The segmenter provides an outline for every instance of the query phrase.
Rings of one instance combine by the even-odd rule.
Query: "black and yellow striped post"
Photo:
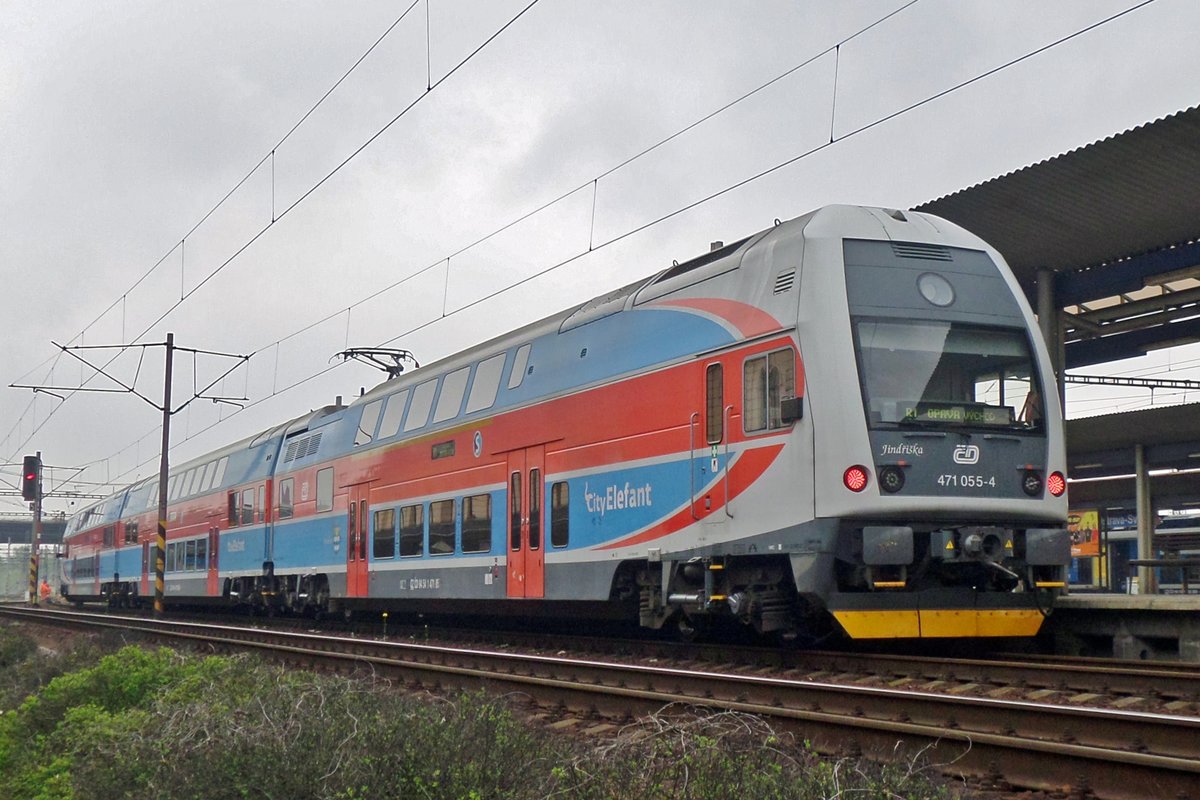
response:
[[[42,505],[42,487],[41,450],[36,453],[36,491],[33,501],[33,518],[31,536],[31,548],[29,572],[29,603],[34,606],[39,605],[38,584]]]
[[[38,574],[39,570],[36,535],[33,540],[33,551],[31,555],[29,571],[29,601],[31,605],[38,606]]]

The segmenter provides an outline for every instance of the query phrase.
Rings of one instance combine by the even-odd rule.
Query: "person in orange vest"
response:
[[[51,587],[45,578],[41,583],[39,592],[42,601],[44,601],[49,599],[52,593]]]

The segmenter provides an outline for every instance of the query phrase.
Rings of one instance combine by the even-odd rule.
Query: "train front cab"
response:
[[[809,226],[799,340],[820,343],[804,350],[814,424],[815,530],[823,532],[828,550],[792,557],[799,592],[824,606],[851,638],[999,637],[1036,635],[1057,593],[1063,589],[1069,560],[1062,424],[1055,395],[1047,354],[1027,304],[1001,258],[981,241],[945,221],[909,213],[874,212],[886,237],[880,239],[878,227],[842,224],[823,237],[820,219]],[[804,335],[819,322],[826,336]],[[825,268],[808,268],[815,257]]]

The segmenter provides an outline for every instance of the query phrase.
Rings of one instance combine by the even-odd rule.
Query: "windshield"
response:
[[[866,409],[871,427],[915,426],[1003,428],[1013,430],[1041,429],[1041,395],[1024,329],[987,328],[949,322],[858,319],[855,323],[856,347]]]

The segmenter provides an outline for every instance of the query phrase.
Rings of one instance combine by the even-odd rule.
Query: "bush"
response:
[[[778,734],[762,718],[731,712],[707,713],[669,708],[626,729],[620,737],[567,766],[553,771],[563,796],[585,800],[714,800],[766,798],[785,800],[810,800],[850,796],[867,800],[905,798],[945,798],[951,796],[936,776],[930,777],[918,763],[903,765],[879,765],[847,759],[831,760],[821,758],[804,743],[797,743],[791,736]]]
[[[865,798],[946,797],[946,789],[911,767],[878,767],[818,759],[808,748],[772,731],[763,720],[738,714],[663,713],[628,727],[615,741],[596,747],[565,739],[527,721],[505,700],[474,692],[448,699],[399,693],[388,682],[365,674],[356,678],[332,677],[266,665],[249,657],[189,659],[169,651],[127,647],[89,667],[54,678],[15,711],[0,715],[0,799],[77,800],[152,797],[215,800],[254,798],[364,800],[403,797],[455,800],[620,799],[743,800],[855,796]]]
[[[68,648],[60,652],[41,651],[34,639],[22,633],[17,626],[0,626],[0,646],[11,658],[0,664],[0,712],[17,708],[26,698],[60,675],[93,665],[105,654],[117,650],[121,642],[114,633],[97,637],[75,637]]]

